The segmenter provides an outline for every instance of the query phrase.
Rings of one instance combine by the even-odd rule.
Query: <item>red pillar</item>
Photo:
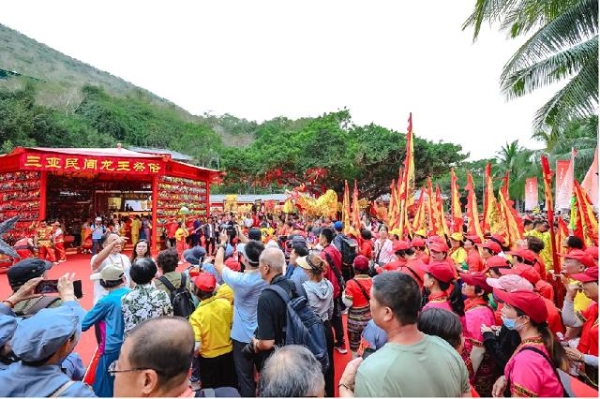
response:
[[[41,171],[40,178],[40,195],[39,214],[38,221],[46,220],[47,202],[47,171]]]
[[[206,180],[205,179],[206,187],[206,218],[208,219],[210,216],[210,178]]]
[[[152,219],[151,223],[152,229],[152,247],[151,251],[156,253],[159,249],[158,242],[158,221],[157,217],[158,203],[158,194],[159,176],[155,175],[152,181]]]

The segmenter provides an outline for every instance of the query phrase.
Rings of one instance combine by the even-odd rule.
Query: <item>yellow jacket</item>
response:
[[[539,238],[544,244],[544,248],[541,252],[540,255],[545,265],[547,270],[549,271],[554,269],[553,261],[552,246],[551,240],[552,238],[549,232],[541,233],[536,230],[529,235]]]

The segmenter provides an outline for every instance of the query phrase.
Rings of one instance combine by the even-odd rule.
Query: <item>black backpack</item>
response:
[[[187,318],[195,311],[195,306],[192,297],[192,295],[187,288],[186,275],[182,273],[181,276],[181,284],[179,288],[175,288],[165,276],[161,276],[158,278],[170,292],[171,302],[173,307],[174,315]]]
[[[325,333],[325,327],[322,321],[309,306],[306,296],[300,296],[292,299],[284,289],[276,285],[271,285],[264,289],[274,291],[286,304],[287,310],[286,325],[284,329],[285,335],[285,345],[300,345],[308,348],[322,365],[322,370],[325,371],[329,369],[330,361],[327,350],[327,341]]]
[[[357,241],[348,237],[344,235],[340,235],[340,251],[342,255],[342,262],[344,266],[352,268],[355,257],[356,258],[358,251],[358,245]]]

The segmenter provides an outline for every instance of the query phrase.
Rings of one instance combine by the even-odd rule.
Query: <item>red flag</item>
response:
[[[450,232],[444,210],[443,205],[443,199],[439,185],[436,184],[436,200],[437,214],[438,220],[435,222],[438,223],[437,232],[437,236],[445,236],[443,235],[449,236]]]
[[[577,228],[574,231],[574,235],[578,236],[583,241],[586,246],[596,246],[598,242],[598,221],[594,212],[589,198],[581,188],[578,182],[575,179],[574,184],[575,207],[576,211],[574,217],[572,211],[572,219],[575,219]]]
[[[596,147],[593,161],[581,184],[581,186],[589,196],[592,205],[598,205],[599,180],[598,171],[598,147]]]
[[[545,208],[547,215],[550,233],[551,237],[555,237],[554,224],[554,206],[552,194],[552,183],[553,173],[550,168],[548,158],[545,156],[541,156],[541,161],[544,181],[545,195],[545,201],[546,203]],[[560,275],[561,268],[554,240],[550,240],[552,245],[551,251],[553,258],[553,269],[556,275]]]
[[[484,234],[486,233],[495,232],[493,227],[496,222],[497,217],[496,213],[496,209],[497,209],[493,186],[493,182],[491,172],[491,163],[487,163],[485,171],[485,183],[484,206],[484,213],[482,229]]]
[[[424,187],[421,189],[419,201],[417,205],[417,209],[414,218],[412,226],[412,231],[426,230],[426,209],[425,200],[426,192]]]
[[[392,230],[397,222],[397,205],[396,201],[397,195],[396,183],[394,179],[390,186],[390,199],[388,207],[388,219],[387,221],[389,230]]]
[[[506,227],[507,237],[510,244],[514,244],[521,240],[523,235],[524,229],[522,220],[515,208],[513,201],[509,199],[508,187],[509,181],[509,173],[507,170],[504,180],[505,181],[499,193],[499,202],[504,223]]]
[[[351,221],[354,228],[358,230],[359,233],[361,228],[360,215],[359,194],[356,179],[354,182],[354,187],[352,199],[352,214]]]
[[[560,254],[566,253],[567,249],[563,244],[565,240],[569,235],[569,231],[568,226],[562,216],[558,218],[558,228],[556,232],[555,246]]]
[[[453,168],[451,168],[451,204],[452,226],[452,233],[462,233],[463,229],[463,218],[461,209],[461,205],[459,195],[459,189],[456,176]]]
[[[470,172],[467,172],[467,185],[465,188],[468,192],[467,200],[468,200],[467,206],[466,210],[467,210],[468,223],[467,230],[467,235],[475,235],[483,239],[483,234],[481,230],[481,226],[479,220],[479,216],[478,212],[476,195],[472,176]]]
[[[436,216],[435,218],[436,213],[435,208],[435,203],[433,199],[433,195],[432,182],[431,177],[428,177],[427,182],[427,201],[426,199],[427,216],[428,228],[425,230],[434,235],[437,235]],[[428,235],[425,232],[424,236]]]

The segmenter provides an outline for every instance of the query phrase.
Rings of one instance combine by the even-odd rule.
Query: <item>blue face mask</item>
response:
[[[516,319],[512,319],[502,316],[503,325],[508,329],[510,330],[514,330],[515,329]]]

